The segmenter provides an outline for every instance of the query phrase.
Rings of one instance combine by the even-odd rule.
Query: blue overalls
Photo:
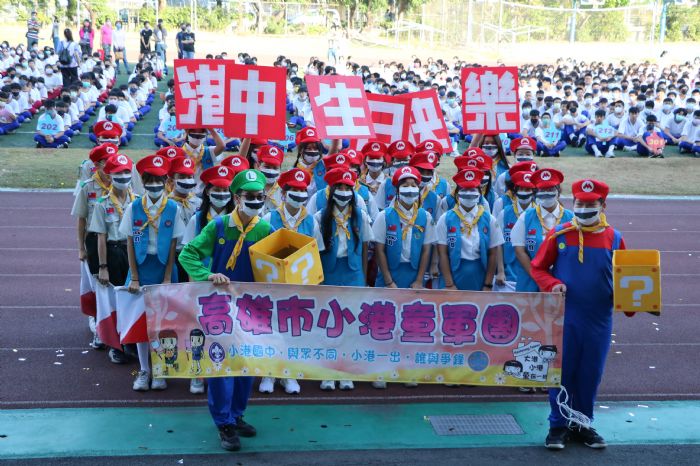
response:
[[[525,240],[525,248],[531,260],[533,260],[543,241],[543,228],[537,215],[535,208],[530,208],[525,211],[524,224],[526,233]],[[529,274],[525,270],[516,259],[514,266],[516,281],[516,292],[540,292],[539,287]],[[560,224],[570,222],[573,217],[573,213],[564,208]],[[561,205],[558,208],[563,209]]]
[[[612,264],[613,251],[619,248],[622,236],[617,230],[613,230],[612,235],[607,231],[600,233],[584,233],[584,241],[592,235],[606,235],[613,236],[606,241],[607,247],[596,248],[584,245],[584,263],[578,261],[578,233],[574,231],[556,237],[558,255],[551,274],[566,285],[562,367],[562,377],[561,384],[568,390],[570,406],[593,420],[593,409],[598,387],[602,378],[606,358],[610,345],[612,326],[613,295]],[[549,389],[551,412],[549,417],[550,427],[564,427],[568,423],[561,414],[556,401],[559,388]],[[556,227],[554,231],[561,231],[566,223]]]
[[[462,222],[453,209],[446,213],[447,243],[448,256],[454,284],[458,290],[482,291],[488,262],[488,256],[490,237],[490,223],[491,215],[485,211],[475,226],[478,230],[480,259],[474,260],[461,259]]]
[[[342,258],[337,257],[338,251],[338,234],[335,219],[332,219],[331,226],[332,235],[330,240],[330,244],[325,245],[326,249],[321,254],[321,259],[324,276],[324,280],[323,285],[350,286],[356,286],[361,287],[366,285],[366,278],[364,274],[362,260],[362,250],[363,246],[361,236],[361,226],[358,222],[362,213],[356,202],[355,207],[355,215],[358,220],[353,224],[347,226],[351,233],[347,241],[347,256]]]
[[[386,232],[384,247],[387,263],[393,280],[398,288],[409,288],[411,284],[420,278],[422,283],[422,277],[417,277],[417,273],[420,263],[428,217],[424,209],[419,208],[414,225],[408,233],[411,235],[410,262],[401,262],[401,255],[403,246],[402,225],[399,216],[394,207],[390,207],[385,210]],[[380,268],[377,277],[375,287],[383,287],[387,285]]]

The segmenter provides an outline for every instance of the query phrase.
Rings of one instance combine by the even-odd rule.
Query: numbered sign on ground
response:
[[[463,68],[461,72],[462,86],[462,108],[464,125],[463,133],[471,133],[495,134],[502,133],[520,133],[520,125],[518,89],[518,67],[479,67],[477,68]]]

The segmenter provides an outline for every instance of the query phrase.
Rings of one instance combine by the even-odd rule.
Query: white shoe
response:
[[[195,394],[203,394],[205,390],[204,384],[204,380],[201,378],[192,378],[190,384],[190,393]]]
[[[593,151],[596,158],[604,157],[603,156],[603,155],[600,151],[597,146],[593,145],[592,147],[592,151]]]
[[[613,146],[610,146],[608,150],[606,152],[605,157],[608,158],[615,158],[614,149],[613,151]]]
[[[387,383],[384,381],[374,381],[370,384],[376,389],[386,389],[387,387]]]
[[[637,147],[635,143],[634,145],[627,146],[623,146],[623,151],[630,152],[636,151]]]
[[[352,381],[348,380],[342,380],[340,381],[339,382],[339,389],[342,390],[352,390],[354,389],[354,385]]]
[[[151,383],[151,389],[154,390],[164,390],[167,388],[167,384],[165,379],[163,378],[152,378]]]
[[[300,392],[300,386],[296,379],[280,379],[280,384],[285,388],[285,392],[288,394],[299,394]]]
[[[323,380],[320,385],[320,389],[326,391],[332,391],[336,389],[335,381],[327,380]]]
[[[100,350],[105,348],[104,344],[96,333],[93,333],[93,338],[89,346],[93,348],[94,349]]]
[[[88,319],[88,323],[90,331],[94,334],[96,333],[96,321],[95,317],[91,316],[89,316]]]
[[[149,385],[150,373],[147,371],[139,371],[136,378],[133,383],[132,389],[135,391],[149,391]]]
[[[270,394],[274,392],[274,390],[275,378],[265,377],[261,380],[259,387],[259,392],[262,393],[268,393]]]

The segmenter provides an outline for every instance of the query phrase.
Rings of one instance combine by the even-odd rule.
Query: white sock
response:
[[[142,343],[137,343],[136,345],[137,347],[138,357],[140,365],[140,370],[143,371],[150,372],[149,357],[149,345],[146,341]]]

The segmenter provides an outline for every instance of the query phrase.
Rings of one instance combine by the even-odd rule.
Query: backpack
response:
[[[70,65],[72,61],[72,57],[69,48],[70,50],[70,43],[61,43],[61,50],[60,50],[58,59],[61,64],[64,65]]]

